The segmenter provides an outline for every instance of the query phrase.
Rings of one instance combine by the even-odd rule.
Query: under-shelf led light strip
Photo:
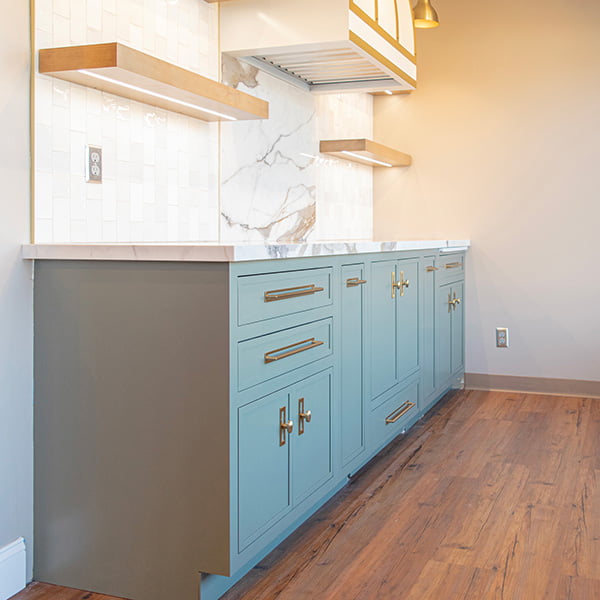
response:
[[[122,82],[118,80],[101,75],[88,70],[79,70],[80,73],[100,80],[156,98],[167,101],[208,114],[223,118],[232,121],[236,121],[237,118],[219,112],[204,108],[198,106],[175,98],[158,93],[130,84]]]
[[[371,162],[371,163],[387,167],[393,167],[393,165],[391,164],[374,159],[355,153],[348,151],[342,151],[343,154],[359,159],[365,161]]]

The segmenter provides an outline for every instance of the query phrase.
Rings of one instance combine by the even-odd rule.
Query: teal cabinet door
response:
[[[435,313],[436,309],[435,300],[436,278],[435,274],[436,262],[435,257],[430,257],[423,261],[421,270],[422,318],[421,322],[422,330],[422,396],[425,400],[434,393],[436,389],[435,372],[435,323],[436,317]]]
[[[341,357],[340,368],[341,392],[340,421],[342,466],[346,465],[365,450],[364,430],[363,371],[363,311],[365,286],[369,284],[364,280],[364,264],[342,266],[341,274]]]
[[[292,502],[296,506],[333,476],[332,460],[331,427],[332,376],[330,369],[307,379],[293,387],[290,392],[290,404],[295,422],[295,428],[291,438],[291,456]]]
[[[452,360],[451,356],[452,340],[452,285],[444,285],[439,287],[436,301],[437,303],[436,342],[436,355],[435,374],[436,384],[438,388],[445,385],[452,372]]]
[[[464,282],[458,282],[452,285],[452,294],[454,303],[451,315],[451,337],[452,341],[451,354],[451,369],[453,374],[463,368],[464,364]]]
[[[283,516],[292,507],[289,489],[289,457],[290,443],[293,433],[289,434],[281,429],[281,422],[296,419],[289,413],[288,390],[259,399],[238,409],[238,533],[239,552],[243,550]]]
[[[399,261],[397,269],[397,282],[404,282],[408,285],[396,290],[397,312],[397,357],[398,361],[397,372],[397,380],[402,380],[417,370],[419,365],[419,261],[415,259]]]
[[[397,371],[398,367],[397,322],[398,315],[396,293],[392,294],[392,281],[397,281],[397,261],[378,261],[372,263],[370,279],[368,286],[370,295],[370,320],[369,335],[370,357],[370,396],[372,401],[393,387],[398,382]]]

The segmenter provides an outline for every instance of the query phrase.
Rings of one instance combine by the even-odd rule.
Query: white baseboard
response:
[[[23,537],[0,549],[0,600],[7,600],[22,590],[26,587],[26,552],[25,543]]]

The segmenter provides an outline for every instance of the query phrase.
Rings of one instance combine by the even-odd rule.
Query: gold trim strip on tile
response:
[[[375,31],[414,64],[417,65],[416,54],[411,53],[410,51],[400,44],[398,40],[391,35],[366,13],[361,8],[355,4],[353,0],[350,0],[350,10],[366,24]],[[398,26],[398,37],[399,35],[399,24]]]
[[[417,84],[416,80],[394,64],[371,46],[351,30],[349,33],[349,40],[368,54],[387,67],[388,69],[396,74],[412,86],[416,88]]]
[[[35,33],[36,21],[36,7],[35,0],[30,0],[30,48],[31,52],[30,61],[30,88],[29,103],[30,101],[29,114],[30,164],[30,190],[29,209],[30,213],[29,217],[30,221],[30,243],[34,245],[36,236],[35,233],[36,226],[35,219],[35,186],[36,182],[35,171],[35,159],[36,153],[35,145],[36,141],[35,134],[35,82],[36,72],[35,65],[36,61],[35,44],[36,37]]]

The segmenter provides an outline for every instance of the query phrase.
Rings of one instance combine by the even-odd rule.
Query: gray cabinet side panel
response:
[[[229,268],[228,264],[37,261],[35,269],[35,579],[140,600],[198,600],[199,571],[229,574]]]

